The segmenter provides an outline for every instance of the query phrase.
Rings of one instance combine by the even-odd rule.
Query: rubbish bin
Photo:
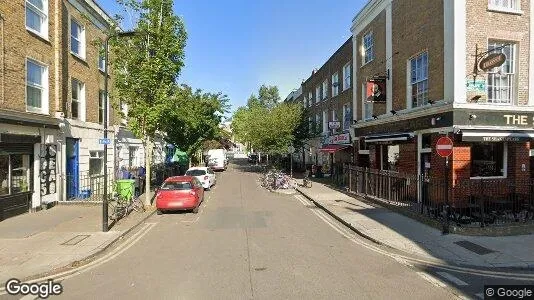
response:
[[[124,179],[120,180],[117,180],[116,185],[116,191],[119,196],[125,199],[130,200],[131,200],[134,194],[135,190],[135,180],[131,179]]]

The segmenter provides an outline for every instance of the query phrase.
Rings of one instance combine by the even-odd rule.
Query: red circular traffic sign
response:
[[[451,155],[453,150],[453,141],[448,137],[440,137],[437,142],[436,145],[436,153],[442,157],[447,157]]]

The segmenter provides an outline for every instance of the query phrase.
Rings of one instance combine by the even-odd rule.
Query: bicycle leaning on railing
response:
[[[272,170],[266,171],[263,175],[261,179],[261,186],[269,190],[269,191],[273,191],[279,189],[285,189],[296,188],[296,181],[286,174],[278,170],[274,169]]]
[[[130,192],[126,190],[122,191],[116,186],[116,190],[113,194],[111,200],[110,198],[108,202],[110,206],[109,211],[112,213],[108,216],[112,221],[116,221],[128,215],[133,210],[140,213],[145,212],[144,202],[138,197],[134,197]]]

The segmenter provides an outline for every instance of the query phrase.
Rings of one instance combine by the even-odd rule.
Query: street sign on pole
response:
[[[439,156],[444,157],[448,157],[452,154],[453,148],[453,144],[452,140],[448,137],[440,137],[437,142],[436,145],[436,151]]]
[[[108,138],[102,138],[104,139],[99,139],[99,144],[107,145],[111,144],[111,140]]]
[[[288,153],[292,154],[293,153],[295,152],[295,148],[293,146],[289,146],[288,149]]]

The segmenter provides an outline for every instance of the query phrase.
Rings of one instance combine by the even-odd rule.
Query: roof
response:
[[[192,167],[187,170],[187,171],[192,170],[208,170],[208,167]]]
[[[167,182],[172,181],[172,182],[187,181],[192,181],[194,177],[192,176],[172,176],[174,177],[170,177],[164,180]]]
[[[349,43],[352,47],[352,35],[326,60],[321,67],[316,70],[303,82],[301,86],[305,84],[309,81],[318,73],[335,57],[342,51],[344,47],[346,47]],[[352,61],[352,56],[351,59]]]

